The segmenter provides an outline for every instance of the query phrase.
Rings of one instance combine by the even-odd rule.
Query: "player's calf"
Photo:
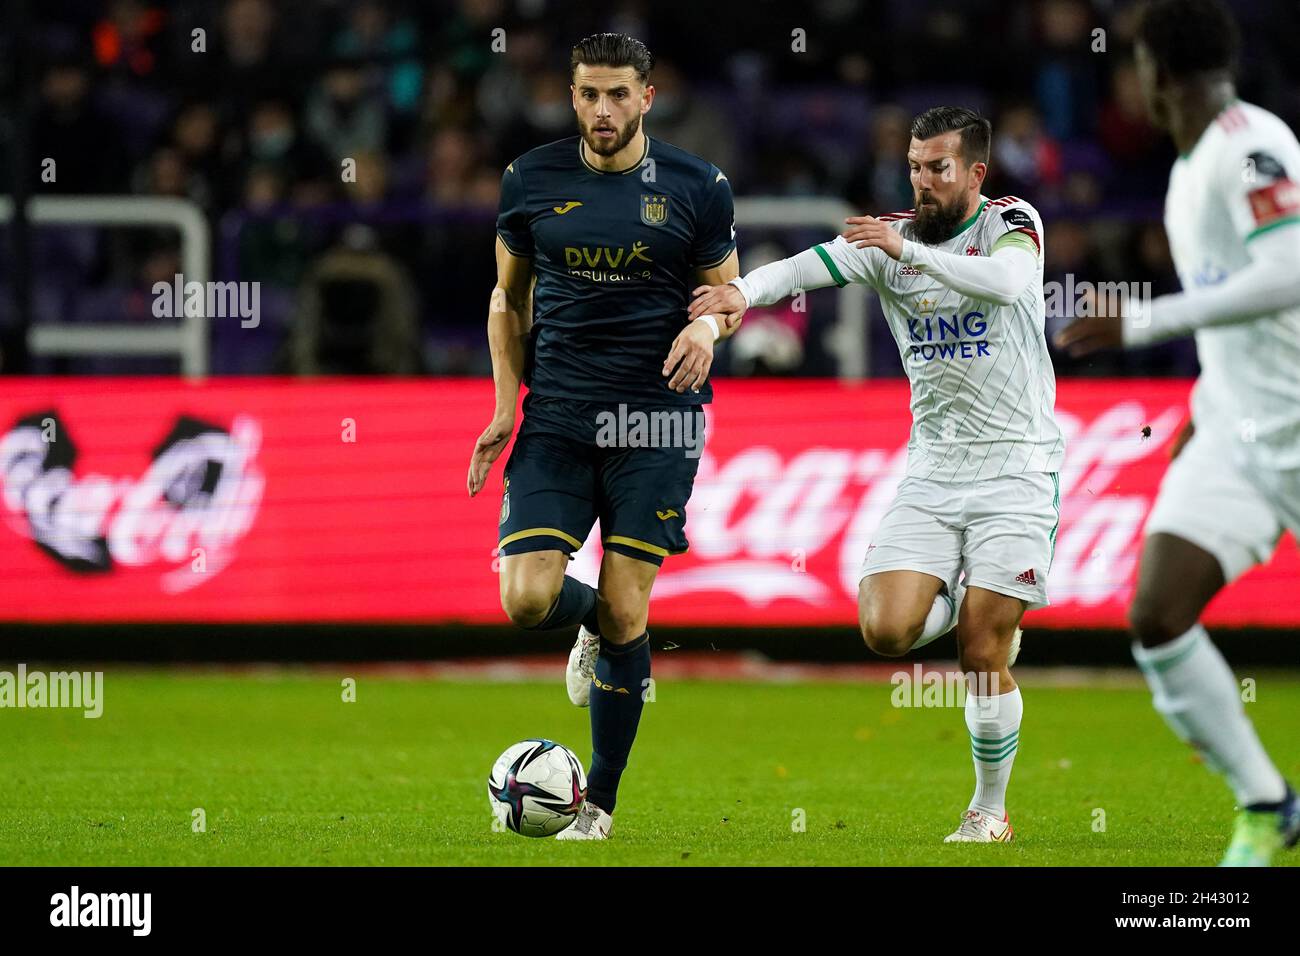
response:
[[[1219,560],[1213,555],[1190,542],[1164,532],[1155,532],[1145,539],[1140,563],[1138,588],[1129,611],[1129,628],[1140,646],[1151,648],[1166,644],[1185,635],[1195,627],[1204,609],[1226,582]]]

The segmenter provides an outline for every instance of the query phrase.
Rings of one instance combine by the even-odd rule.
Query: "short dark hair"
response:
[[[1235,70],[1240,47],[1240,34],[1234,18],[1226,6],[1219,0],[1155,0],[1143,7],[1136,34],[1137,39],[1150,50],[1159,68],[1177,79],[1197,74]]]
[[[978,162],[989,163],[992,128],[990,121],[968,108],[943,106],[932,108],[918,115],[912,120],[910,131],[912,137],[921,140],[926,140],[945,133],[956,131],[960,132],[962,158],[968,166]]]
[[[628,35],[616,33],[602,33],[589,36],[581,40],[571,49],[570,74],[572,78],[579,64],[618,67],[632,67],[643,84],[647,82],[653,63],[653,56],[644,43]]]

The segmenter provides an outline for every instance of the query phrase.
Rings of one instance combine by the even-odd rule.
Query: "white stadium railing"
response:
[[[186,281],[208,282],[210,273],[209,226],[200,208],[192,201],[176,198],[121,196],[33,196],[28,205],[28,215],[33,225],[87,225],[141,227],[174,226],[181,235],[181,269]],[[33,355],[178,355],[183,375],[202,378],[208,370],[208,318],[203,315],[181,317],[178,325],[143,326],[112,324],[77,326],[54,323],[36,323],[29,329],[28,348]],[[0,197],[0,223],[8,223],[14,213],[10,197]]]

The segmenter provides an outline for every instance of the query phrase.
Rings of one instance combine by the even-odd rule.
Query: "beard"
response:
[[[912,238],[926,245],[936,245],[951,238],[957,227],[965,217],[965,201],[959,198],[949,205],[945,205],[932,195],[929,200],[936,203],[934,207],[923,206],[920,196],[917,198],[916,213],[912,225]]]
[[[577,120],[580,133],[588,149],[594,154],[604,156],[611,156],[616,154],[628,144],[640,128],[641,115],[637,114],[620,129],[612,139],[602,139],[595,134],[592,128],[586,125],[580,116]],[[605,123],[602,128],[610,128],[612,124]]]

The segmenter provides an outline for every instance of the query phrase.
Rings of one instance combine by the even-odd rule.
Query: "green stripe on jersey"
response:
[[[1278,220],[1253,230],[1245,237],[1244,241],[1248,242],[1252,239],[1260,235],[1279,227],[1291,224],[1300,223],[1300,215],[1293,215]]]
[[[1022,247],[1037,257],[1038,253],[1038,248],[1032,239],[1023,232],[1008,232],[995,241],[991,249],[992,254],[1002,248],[1015,247]]]
[[[985,199],[973,214],[957,227],[951,238],[953,238],[965,231],[977,220],[990,201]]]
[[[842,275],[831,257],[821,245],[816,245],[814,249],[826,266],[830,275],[838,287],[843,287],[847,285],[847,281]]]
[[[1056,513],[1056,522],[1050,534],[1049,539],[1051,550],[1049,558],[1049,571],[1054,559],[1055,541],[1060,521],[1060,506],[1059,473],[1049,473],[1053,482],[1054,488],[1054,492],[1053,507]]]

